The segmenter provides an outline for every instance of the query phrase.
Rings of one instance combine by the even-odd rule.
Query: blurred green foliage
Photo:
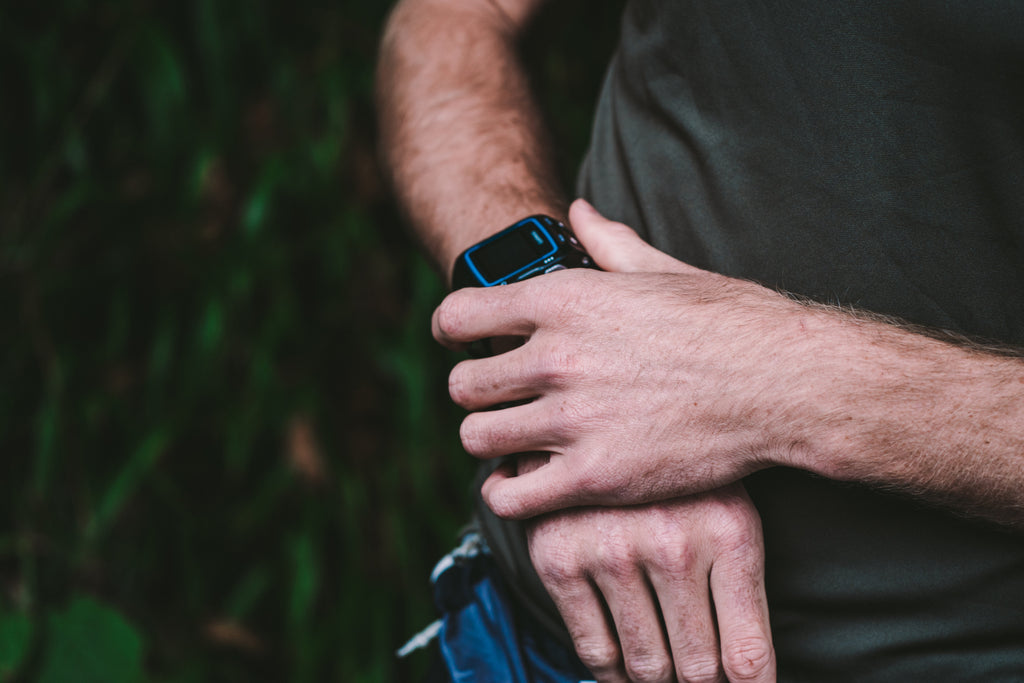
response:
[[[6,3],[0,7],[0,440],[4,465],[0,498],[0,681],[408,681],[424,662],[395,662],[393,650],[433,618],[426,576],[467,516],[471,463],[457,443],[458,412],[447,400],[445,376],[454,359],[429,339],[429,317],[444,289],[401,226],[386,190],[374,150],[373,69],[378,35],[391,3],[382,1],[62,0],[49,3]],[[595,6],[578,0],[555,4],[540,23],[525,52],[550,110],[567,180],[586,141],[592,102],[614,34],[619,3]]]

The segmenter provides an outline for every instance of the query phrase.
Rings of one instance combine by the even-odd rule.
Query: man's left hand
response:
[[[688,681],[775,681],[775,663],[764,584],[764,553],[759,516],[741,484],[695,496],[631,507],[586,507],[544,515],[526,522],[530,554],[539,576],[560,611],[581,660],[601,683]]]

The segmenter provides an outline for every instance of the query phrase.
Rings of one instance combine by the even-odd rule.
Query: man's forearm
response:
[[[574,231],[598,263],[619,263],[603,273],[576,270],[554,275],[560,287],[540,292],[545,283],[453,293],[434,314],[434,337],[455,348],[482,338],[531,332],[530,339],[505,361],[466,361],[455,368],[449,380],[451,396],[470,411],[531,396],[530,405],[469,414],[460,434],[467,451],[481,458],[536,450],[550,454],[546,467],[517,477],[499,467],[481,488],[485,501],[500,516],[525,518],[568,507],[646,503],[711,490],[774,464],[800,468],[834,479],[902,492],[964,514],[1024,528],[1024,358],[932,337],[882,318],[800,303],[754,283],[699,270],[655,251],[630,230],[577,203],[571,217]]]
[[[1024,358],[962,343],[942,342],[886,322],[834,312],[822,312],[828,321],[817,344],[833,350],[820,352],[814,364],[820,396],[805,396],[808,413],[819,423],[811,429],[819,436],[808,441],[821,444],[794,463],[833,479],[858,481],[910,494],[957,511],[1024,528],[1024,362]]]
[[[411,223],[446,276],[458,252],[527,214],[543,212],[564,218],[565,205],[549,155],[542,122],[517,55],[517,38],[541,0],[403,0],[392,14],[383,39],[377,83],[383,148],[399,199]]]

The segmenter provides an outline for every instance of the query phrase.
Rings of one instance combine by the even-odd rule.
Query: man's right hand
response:
[[[565,621],[581,660],[602,683],[693,681],[775,681],[775,664],[764,585],[764,553],[759,516],[741,484],[734,484],[709,493],[637,507],[570,509],[530,520],[527,525],[530,554],[537,571]]]

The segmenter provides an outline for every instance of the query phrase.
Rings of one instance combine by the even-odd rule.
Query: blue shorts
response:
[[[483,539],[476,531],[463,536],[461,545],[443,558],[435,568],[431,576],[436,604],[442,617],[398,651],[400,656],[424,646],[436,637],[440,653],[441,680],[449,680],[455,683],[579,683],[594,680],[572,649],[546,634],[524,610],[516,609]]]

